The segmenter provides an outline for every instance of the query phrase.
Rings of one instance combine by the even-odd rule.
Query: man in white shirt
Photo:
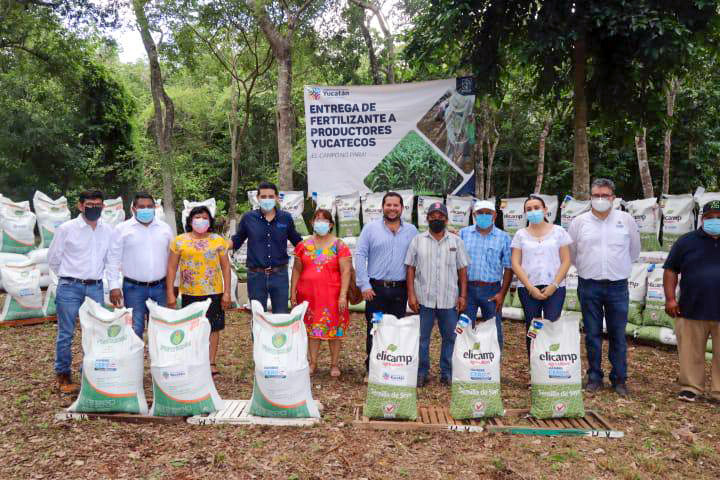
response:
[[[609,343],[609,357],[612,367],[609,377],[614,390],[621,396],[628,396],[626,384],[627,370],[625,329],[627,322],[629,301],[627,280],[631,272],[631,264],[638,258],[640,251],[640,238],[636,223],[631,215],[613,208],[615,184],[609,179],[596,179],[591,186],[591,211],[580,215],[573,220],[568,232],[573,241],[571,245],[571,256],[578,273],[578,294],[583,318],[588,365],[586,391],[595,392],[603,388],[602,349],[603,317],[606,324]]]
[[[168,224],[155,218],[155,202],[152,196],[143,192],[135,195],[131,209],[134,216],[116,226],[111,249],[111,258],[118,261],[124,277],[122,281],[122,292],[120,288],[120,279],[116,278],[109,282],[111,290],[110,295],[111,302],[116,306],[124,305],[133,310],[133,330],[142,340],[145,324],[145,319],[148,313],[146,300],[151,299],[164,307],[166,303],[166,288],[165,283],[170,243],[173,238],[173,232]]]
[[[81,213],[78,217],[59,226],[48,251],[48,259],[49,267],[59,278],[56,296],[57,326],[55,369],[60,393],[76,393],[80,385],[72,383],[71,376],[72,353],[71,348],[78,312],[86,296],[99,303],[103,302],[103,274],[106,270],[109,280],[118,276],[118,264],[112,262],[109,255],[111,241],[114,231],[113,227],[100,221],[104,197],[101,191],[87,191],[80,194],[77,208]]]

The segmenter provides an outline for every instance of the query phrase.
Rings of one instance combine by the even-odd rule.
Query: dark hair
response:
[[[270,189],[274,190],[275,194],[279,196],[279,192],[277,186],[273,183],[265,181],[262,181],[258,186],[257,191],[259,196],[259,194],[261,189]]]
[[[154,206],[155,202],[154,198],[148,193],[146,192],[138,192],[134,197],[132,204],[132,206],[136,206],[139,199],[148,199],[152,201]]]
[[[208,207],[201,205],[202,206],[197,206],[192,209],[186,218],[185,227],[185,232],[188,233],[192,231],[192,220],[195,215],[202,213],[206,213],[209,218],[209,227],[208,232],[212,232],[214,228],[215,221]]]
[[[533,194],[531,194],[525,201],[524,203],[523,210],[525,213],[527,203],[532,200],[536,200],[540,201],[543,207],[543,208],[547,208],[546,204],[543,198],[537,195]],[[549,223],[547,219],[548,218],[544,218],[544,221]]]
[[[314,221],[320,216],[324,217],[324,218],[330,222],[333,227],[335,224],[332,213],[328,210],[327,209],[319,208],[314,213],[311,220]]]
[[[397,192],[389,191],[383,197],[381,206],[382,204],[383,208],[385,203],[386,198],[391,197],[395,197],[399,198],[400,203],[402,208],[404,208],[404,204],[402,196],[398,193]]]
[[[99,190],[88,190],[86,191],[82,191],[79,195],[79,200],[78,198],[79,203],[83,203],[87,200],[94,199],[98,199],[104,202],[104,194]]]

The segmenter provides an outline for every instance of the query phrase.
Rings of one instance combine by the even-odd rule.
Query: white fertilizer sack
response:
[[[53,200],[48,196],[42,192],[36,191],[33,198],[33,204],[38,224],[41,239],[40,248],[48,248],[52,241],[55,232],[58,226],[71,219],[71,215],[66,197],[62,196],[55,200]]]
[[[500,208],[502,212],[504,230],[512,236],[518,230],[526,226],[526,216],[524,210],[524,204],[526,197],[516,198],[500,199]]]
[[[634,219],[638,228],[641,240],[641,250],[646,251],[656,251],[662,249],[659,242],[660,222],[660,211],[656,198],[650,198],[631,201],[625,203],[628,212]]]
[[[291,214],[297,232],[301,235],[308,235],[308,229],[303,217],[304,205],[304,192],[300,191],[280,191],[280,208]],[[259,205],[255,206],[252,208],[259,208]],[[256,199],[254,203],[258,203]]]
[[[148,346],[153,384],[153,403],[150,414],[156,416],[190,416],[213,412],[224,408],[224,403],[217,391],[212,378],[209,355],[210,324],[205,315],[210,304],[209,299],[202,302],[197,302],[178,310],[161,307],[151,300],[145,302],[149,310]]]
[[[421,232],[427,231],[429,227],[427,219],[427,212],[431,204],[437,202],[444,203],[442,197],[428,196],[418,196],[418,230]]]
[[[412,223],[412,215],[414,203],[414,190],[399,190],[395,192],[401,195],[403,201],[403,205],[402,220],[408,223]]]
[[[58,278],[56,274],[52,271],[50,271],[48,277],[49,275],[50,282],[48,286],[44,297],[43,304],[43,308],[44,316],[48,317],[56,314],[56,298],[58,282]]]
[[[252,323],[253,337],[253,357],[255,365],[254,384],[249,414],[264,417],[303,418],[310,417],[319,418],[320,414],[316,403],[312,397],[307,350],[308,341],[303,318],[308,306],[307,302],[298,305],[288,314],[275,314],[265,313],[259,301],[253,300],[251,304],[253,319]]]
[[[645,300],[647,292],[647,281],[649,264],[639,263],[634,263],[632,266],[631,275],[628,281],[629,297],[629,303],[628,322],[637,325],[642,325],[642,315],[645,308]]]
[[[0,239],[0,251],[8,253],[17,253],[24,254],[35,248],[35,239],[34,230],[36,222],[36,216],[30,210],[30,206],[28,201],[18,202],[13,202],[6,197],[0,198],[0,228],[2,236]]]
[[[642,326],[652,326],[674,328],[675,323],[673,318],[668,315],[665,311],[665,305],[664,280],[663,282],[664,269],[659,265],[650,265],[648,269],[647,278],[647,288],[645,306],[642,317]],[[678,287],[676,294],[680,291]]]
[[[475,328],[470,325],[457,334],[455,342],[452,360],[452,379],[450,413],[454,420],[498,416],[504,415],[501,393],[500,371],[501,361],[501,352],[497,337],[497,328],[494,318],[488,321],[478,321]]]
[[[394,316],[385,314],[379,323],[375,323],[371,331],[373,338],[369,367],[369,379],[363,415],[370,418],[381,418],[415,420],[417,416],[417,394],[416,389],[419,360],[418,356],[420,331],[419,326],[419,317],[415,315],[398,319]]]
[[[458,196],[448,195],[446,201],[446,206],[448,210],[448,226],[457,230],[469,225],[473,201],[472,197],[468,196]]]
[[[661,205],[663,220],[662,232],[663,230],[662,250],[669,252],[672,246],[679,237],[691,231],[695,228],[695,218],[693,210],[695,203],[692,194],[678,195],[666,195],[664,194],[661,201]]]
[[[537,194],[533,194],[533,196],[537,196],[543,199],[547,208],[547,212],[546,217],[549,223],[554,224],[557,218],[558,209],[559,205],[558,197],[555,195]]]
[[[252,209],[258,209],[259,207],[259,203],[257,197],[257,190],[252,190],[247,192],[248,200],[250,204]]]
[[[28,256],[22,254],[10,253],[4,253],[0,252],[0,267],[10,264],[23,264],[28,262],[29,258]],[[2,275],[0,272],[0,287],[2,287]]]
[[[534,319],[529,334],[536,336],[532,340],[530,350],[531,374],[531,415],[538,418],[583,417],[585,412],[584,408],[581,382],[582,378],[581,365],[579,321],[564,318],[554,322]]]
[[[42,292],[40,286],[40,271],[29,259],[23,263],[13,263],[0,266],[3,286],[7,294],[5,298],[3,307],[0,313],[0,321],[4,321],[31,318],[44,317]]]
[[[126,216],[122,197],[116,197],[118,198],[104,200],[104,206],[101,217],[104,223],[111,225],[113,227],[126,220]]]
[[[336,196],[337,221],[338,223],[337,228],[338,236],[342,237],[351,236],[358,236],[360,232],[360,214],[361,206],[360,195],[357,191],[350,194],[340,195]]]
[[[578,275],[576,267],[571,265],[566,276],[566,297],[564,305],[564,309],[566,310],[579,312],[581,309],[577,291],[578,285]]]
[[[144,342],[132,330],[132,309],[121,308],[112,312],[107,310],[87,296],[79,311],[79,315],[82,332],[83,362],[81,389],[77,399],[67,410],[73,412],[112,412],[147,414],[148,408],[144,393],[143,380],[144,356]]]
[[[576,200],[571,196],[567,194],[561,206],[561,226],[567,230],[570,226],[573,219],[579,215],[588,211],[591,209],[591,204],[589,200],[585,201]]]
[[[155,199],[155,217],[157,220],[165,222],[165,214],[164,209],[162,203],[162,199]]]
[[[316,209],[325,209],[331,212],[334,219],[336,212],[336,195],[328,193],[322,193],[312,192],[312,198],[316,205]]]
[[[364,226],[375,220],[382,218],[383,215],[382,202],[385,192],[371,192],[361,195],[362,220]]]
[[[189,200],[183,200],[184,207],[181,214],[181,218],[183,229],[185,225],[187,217],[192,209],[198,206],[204,206],[208,208],[213,218],[216,216],[216,202],[215,198],[210,198],[205,200],[197,202],[187,201]]]

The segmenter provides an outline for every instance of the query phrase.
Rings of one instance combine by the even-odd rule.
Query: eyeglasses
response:
[[[592,197],[590,198],[597,199],[606,199],[608,200],[614,197],[614,195],[612,194],[594,194],[590,196]]]

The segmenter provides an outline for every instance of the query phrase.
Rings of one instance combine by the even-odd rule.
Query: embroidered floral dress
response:
[[[349,249],[341,240],[337,240],[329,247],[322,249],[317,248],[312,236],[295,247],[295,261],[302,261],[302,269],[297,288],[297,302],[308,301],[309,307],[304,319],[309,338],[332,339],[345,337],[349,321],[349,313],[347,309],[340,316],[338,302],[341,287],[340,258],[351,257],[351,253]]]
[[[177,236],[170,245],[170,250],[180,255],[179,265],[180,275],[180,292],[192,296],[202,296],[223,293],[223,279],[220,264],[220,257],[227,254],[228,242],[221,236],[213,233],[202,239],[194,239],[190,233],[186,233]]]

